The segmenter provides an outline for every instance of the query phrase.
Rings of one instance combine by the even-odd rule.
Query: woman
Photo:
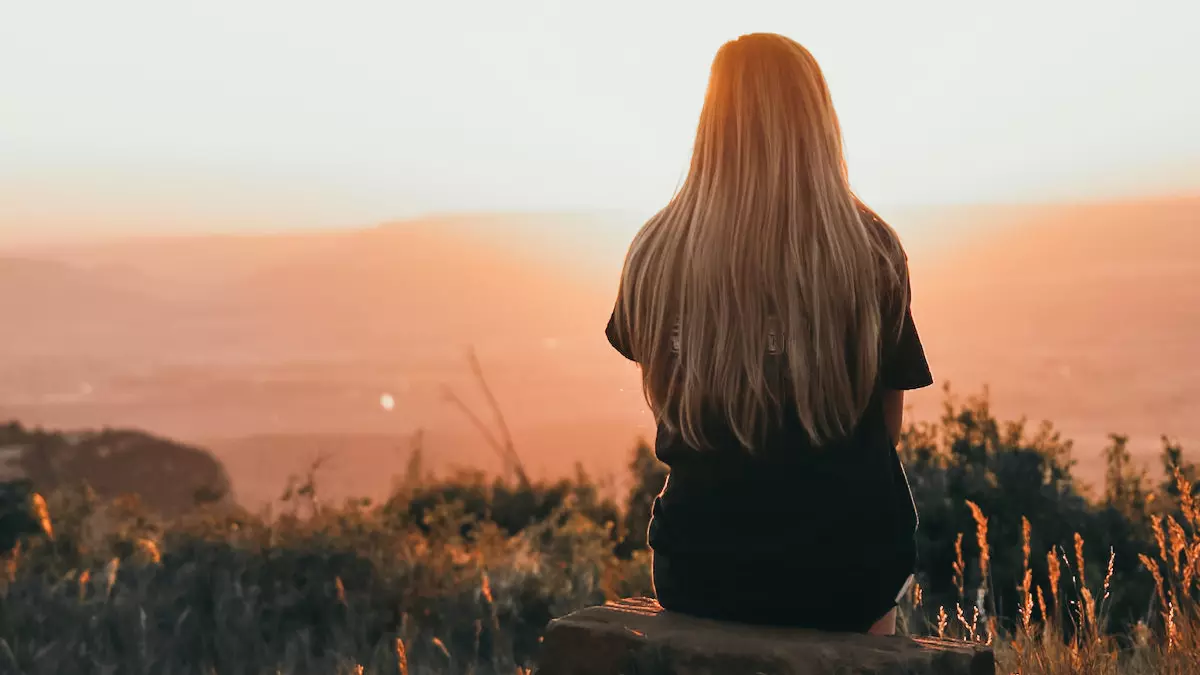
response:
[[[656,594],[666,609],[713,618],[844,631],[894,633],[896,603],[907,588],[915,563],[916,510],[896,449],[905,392],[933,383],[910,311],[906,257],[894,231],[858,201],[848,184],[839,126],[821,70],[805,48],[778,34],[749,34],[722,46],[713,62],[688,176],[670,203],[646,223],[630,247],[607,334],[614,348],[641,366],[645,394],[658,423],[656,454],[671,469],[667,483],[655,502],[649,531]]]

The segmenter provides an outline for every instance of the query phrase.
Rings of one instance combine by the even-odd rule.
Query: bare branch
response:
[[[530,482],[522,461],[516,451],[508,425],[496,399],[489,386],[483,373],[482,368],[473,348],[469,348],[467,356],[474,374],[492,411],[502,437],[503,448],[513,469],[524,486],[529,486]]]
[[[495,451],[507,468],[508,461],[502,443],[495,438],[480,417],[473,412],[448,386],[444,390],[444,397],[462,412],[483,436],[488,445]]]
[[[468,348],[467,355],[469,365],[492,411],[500,435],[498,439],[480,417],[473,412],[449,387],[444,387],[444,395],[447,401],[456,406],[471,422],[482,435],[487,443],[499,457],[505,470],[514,472],[522,485],[528,487],[530,482],[522,462],[516,450],[507,423],[495,397],[488,385],[479,362],[473,349]]]

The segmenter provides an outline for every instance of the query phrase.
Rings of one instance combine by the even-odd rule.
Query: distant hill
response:
[[[5,255],[0,251],[0,316],[4,316],[4,328],[0,330],[0,354],[29,355],[72,349],[72,344],[104,342],[124,336],[123,328],[148,316],[158,316],[160,323],[172,307],[141,291],[145,286],[135,271],[102,267],[82,268],[62,262]],[[70,331],[62,331],[63,326],[70,326]]]
[[[209,446],[228,466],[239,495],[268,499],[320,452],[331,452],[328,489],[337,494],[382,490],[405,459],[394,447],[418,429],[426,429],[431,460],[499,467],[481,436],[444,395],[449,386],[491,423],[463,354],[473,344],[528,464],[544,472],[567,472],[579,460],[597,472],[617,472],[636,436],[651,433],[634,368],[609,349],[602,335],[628,238],[611,234],[634,229],[600,217],[495,215],[429,219],[358,230],[273,235],[157,238],[11,252],[0,260],[0,310],[14,329],[0,330],[0,416],[67,427],[134,426]],[[1108,431],[1134,433],[1134,449],[1152,451],[1161,432],[1200,449],[1200,364],[1194,356],[1200,333],[1200,198],[1086,206],[977,208],[889,215],[905,234],[913,266],[915,309],[936,377],[967,394],[989,383],[998,412],[1055,421],[1088,452],[1098,451]],[[940,391],[927,391],[911,398],[919,416],[940,413]],[[379,405],[385,392],[396,403],[390,412]]]
[[[221,464],[207,451],[137,431],[110,429],[82,432],[61,432],[26,428],[14,421],[0,426],[0,481],[29,481],[33,489],[46,494],[60,488],[74,488],[86,483],[101,499],[110,499],[128,494],[137,494],[143,505],[151,511],[165,516],[180,515],[199,504],[233,500],[232,489],[229,478]]]
[[[587,321],[580,304],[599,297],[593,284],[572,276],[570,261],[535,255],[518,243],[497,255],[498,239],[451,220],[404,223],[360,230],[279,235],[162,238],[37,251],[45,260],[0,260],[0,307],[20,325],[33,325],[41,336],[94,334],[89,350],[97,355],[128,350],[132,346],[161,358],[202,361],[268,357],[334,350],[396,353],[414,338],[447,343],[541,339],[557,331],[573,330]],[[18,336],[0,333],[0,349],[12,350]],[[109,271],[114,268],[128,271],[118,285]]]
[[[463,359],[468,345],[476,349],[518,439],[549,459],[529,461],[550,471],[569,470],[576,460],[594,456],[599,443],[625,450],[637,436],[628,411],[642,408],[631,388],[625,402],[610,395],[627,385],[629,370],[610,360],[607,373],[592,361],[604,343],[600,331],[612,301],[612,279],[600,279],[595,269],[620,265],[619,256],[573,260],[564,253],[564,235],[546,236],[550,221],[536,219],[519,227],[507,216],[475,221],[447,218],[390,224],[361,230],[274,235],[159,238],[20,251],[23,259],[33,258],[47,280],[4,284],[0,294],[15,299],[5,314],[20,331],[0,331],[0,414],[33,423],[70,427],[135,426],[198,442],[226,455],[241,495],[277,495],[287,477],[311,461],[314,444],[337,455],[329,470],[376,456],[377,440],[426,428],[434,460],[490,466],[494,456],[460,411],[444,402],[444,388],[451,385],[474,407],[482,403]],[[569,423],[585,435],[552,437],[545,430]],[[386,486],[390,469],[383,467],[364,482]],[[384,391],[395,397],[395,411],[384,411],[378,403]],[[138,282],[120,286],[110,283],[112,269]],[[336,443],[282,442],[299,438],[338,439]],[[260,479],[238,471],[251,466]],[[503,239],[508,229],[525,234]],[[578,419],[581,407],[594,417]],[[365,484],[347,477],[346,486]],[[392,452],[387,461],[404,461]]]
[[[1161,432],[1187,439],[1200,452],[1200,351],[1200,198],[1114,204],[1044,208],[974,240],[914,271],[916,309],[938,376],[970,390],[989,383],[999,409],[1052,420],[1086,445],[1094,448],[1109,431],[1130,433],[1149,446]]]

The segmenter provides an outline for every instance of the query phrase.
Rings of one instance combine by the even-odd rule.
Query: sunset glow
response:
[[[148,0],[12,3],[0,14],[0,241],[125,231],[167,232],[357,226],[434,211],[613,209],[646,215],[668,198],[685,166],[710,59],[721,41],[752,30],[783,32],[807,45],[822,63],[841,114],[854,184],[870,201],[885,204],[1085,200],[1193,191],[1200,182],[1200,89],[1189,85],[1200,68],[1194,33],[1200,14],[1195,3],[1161,0],[1136,3],[1019,1],[987,6],[960,2],[612,2],[596,5],[536,1],[437,3],[367,1],[352,5],[258,0],[164,3]]]
[[[912,268],[913,301],[936,380],[968,394],[987,385],[1002,414],[1052,420],[1083,448],[1101,448],[1111,432],[1129,433],[1142,452],[1166,433],[1193,448],[1200,441],[1194,345],[1200,342],[1200,220],[1200,54],[1195,37],[1200,5],[1173,0],[974,3],[625,0],[587,4],[547,0],[316,3],[303,0],[44,1],[5,4],[0,21],[0,315],[15,330],[0,331],[0,413],[50,429],[137,427],[209,448],[229,466],[244,500],[276,499],[278,487],[328,445],[346,453],[327,489],[385,494],[409,434],[427,431],[430,456],[445,464],[496,466],[493,442],[463,410],[489,422],[501,416],[533,471],[558,476],[582,462],[602,474],[626,461],[625,447],[654,428],[637,367],[612,350],[604,335],[627,249],[637,228],[669,199],[684,175],[712,57],[722,42],[747,32],[780,32],[808,46],[824,70],[839,114],[853,188],[900,233]],[[940,389],[911,396],[914,419],[934,419],[941,409]],[[486,378],[475,378],[467,352],[477,354]]]

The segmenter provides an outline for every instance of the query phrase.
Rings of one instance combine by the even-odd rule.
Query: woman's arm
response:
[[[885,426],[893,444],[898,444],[903,422],[904,400],[905,395],[903,390],[886,389],[883,394],[883,410]]]

